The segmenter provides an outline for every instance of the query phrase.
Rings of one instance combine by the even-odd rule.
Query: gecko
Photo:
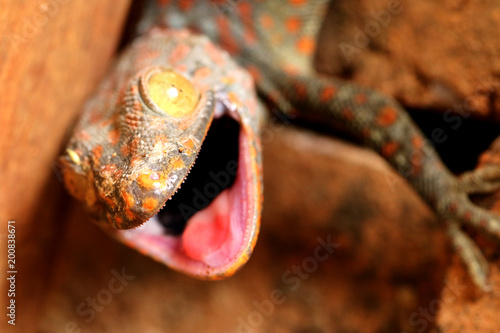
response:
[[[271,109],[283,116],[344,131],[380,154],[414,189],[444,223],[451,243],[467,268],[474,283],[483,290],[488,290],[488,264],[477,245],[461,228],[467,224],[495,238],[500,238],[500,217],[473,204],[468,198],[469,194],[490,192],[500,188],[500,167],[484,167],[457,177],[447,169],[429,141],[395,100],[372,89],[316,73],[311,65],[317,37],[329,1],[283,0],[262,1],[210,0],[147,1],[139,25],[137,38],[121,53],[113,67],[84,108],[64,155],[60,157],[65,186],[72,195],[84,203],[91,219],[120,241],[146,255],[176,270],[201,279],[218,279],[231,276],[249,260],[258,236],[263,199],[262,176],[262,150],[259,135]]]

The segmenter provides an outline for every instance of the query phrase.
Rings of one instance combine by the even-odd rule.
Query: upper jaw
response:
[[[209,91],[201,92],[198,104],[193,112],[180,118],[152,112],[141,89],[137,89],[136,85],[140,83],[145,74],[141,74],[138,81],[134,80],[125,97],[126,105],[122,109],[122,115],[118,120],[117,128],[127,128],[122,132],[123,138],[115,148],[116,152],[115,158],[122,156],[121,164],[124,165],[120,180],[113,183],[113,194],[120,205],[107,205],[108,201],[104,200],[104,212],[105,218],[115,229],[128,229],[135,228],[146,222],[162,208],[168,199],[174,195],[188,174],[195,161],[214,116],[215,104],[213,92]],[[102,184],[106,183],[105,175],[101,173],[97,179],[103,179]]]
[[[229,114],[240,123],[238,165],[237,174],[235,182],[230,188],[226,189],[206,208],[198,212],[189,220],[185,232],[179,236],[167,235],[158,222],[152,219],[139,228],[131,230],[108,230],[116,237],[130,246],[151,257],[175,269],[196,277],[204,279],[217,279],[232,275],[236,271],[249,259],[257,238],[260,222],[260,214],[262,197],[259,173],[260,169],[259,159],[255,154],[253,142],[256,138],[252,137],[253,132],[243,124],[239,115],[226,109],[218,117]],[[216,236],[217,240],[205,240],[215,233],[223,234]],[[206,242],[206,248],[196,245]]]

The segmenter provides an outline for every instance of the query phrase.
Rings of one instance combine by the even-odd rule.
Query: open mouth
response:
[[[250,139],[237,113],[224,109],[224,112],[216,112],[195,163],[176,194],[171,197],[160,211],[151,219],[136,229],[116,230],[115,235],[131,246],[161,262],[176,269],[201,278],[215,279],[231,275],[249,259],[258,231],[259,207],[258,178],[254,175],[256,162],[251,155]]]

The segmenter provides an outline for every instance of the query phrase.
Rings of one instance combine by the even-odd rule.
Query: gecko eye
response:
[[[162,71],[155,70],[148,73],[141,79],[141,92],[146,103],[153,109],[175,117],[182,117],[188,115],[194,111],[198,103],[200,96],[196,88],[192,85],[190,81],[183,76],[170,70]]]

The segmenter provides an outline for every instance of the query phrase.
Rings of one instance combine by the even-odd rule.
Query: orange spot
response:
[[[121,193],[124,200],[125,205],[130,208],[134,206],[135,202],[135,200],[133,196],[128,192],[126,191],[122,191],[122,193]]]
[[[114,207],[116,206],[115,203],[112,198],[106,196],[102,196],[101,194],[102,201],[103,199],[109,207]]]
[[[77,138],[81,141],[89,141],[91,137],[86,131],[82,130],[76,134],[76,138]],[[80,153],[81,155],[81,152]]]
[[[252,6],[250,3],[246,2],[238,2],[237,6],[238,6],[239,11],[242,16],[242,18],[246,18],[246,19],[250,18],[252,11]]]
[[[152,210],[156,208],[158,204],[158,202],[156,199],[149,197],[143,201],[142,207],[147,210]]]
[[[355,118],[354,115],[354,114],[350,108],[346,108],[342,110],[342,115],[348,120],[353,120]]]
[[[229,92],[228,95],[227,95],[230,102],[238,107],[240,107],[242,104],[238,96],[233,92]]]
[[[135,139],[133,140],[127,144],[122,145],[120,151],[123,156],[131,156],[137,149],[138,143],[137,139]]]
[[[181,169],[181,168],[185,167],[185,165],[182,159],[182,158],[179,157],[171,163],[172,168],[175,169]]]
[[[190,138],[185,141],[184,140],[183,146],[189,149],[191,149],[195,148],[195,144],[193,140]]]
[[[391,157],[395,153],[399,146],[398,143],[394,142],[387,142],[382,148],[382,155],[387,158]]]
[[[305,3],[310,0],[288,0],[291,5],[298,6],[305,4]]]
[[[423,147],[423,138],[419,136],[415,136],[412,140],[412,146],[413,144],[414,148],[416,148],[418,149]]]
[[[184,64],[180,64],[176,66],[176,71],[179,72],[184,72],[184,73],[188,71],[188,69],[186,65]]]
[[[413,166],[412,175],[420,174],[419,173],[421,172],[423,163],[423,154],[419,151],[413,154],[412,155],[411,162],[412,168]]]
[[[229,53],[234,54],[239,53],[239,48],[231,34],[231,29],[229,19],[226,17],[221,15],[216,18],[216,23],[219,28],[220,35],[220,39],[225,48]]]
[[[138,86],[136,85],[132,85],[130,88],[130,92],[133,96],[134,95],[138,93]]]
[[[245,27],[245,39],[247,43],[255,43],[256,39],[253,23],[254,22],[249,19],[252,17],[252,5],[248,2],[246,2],[242,1],[237,4],[241,17],[241,19]]]
[[[119,140],[120,136],[120,132],[119,129],[116,128],[108,132],[108,137],[111,144],[111,145],[115,145]]]
[[[263,14],[260,18],[260,20],[261,24],[264,29],[272,29],[274,25],[274,21],[272,17],[268,14]]]
[[[191,0],[180,0],[178,3],[178,7],[183,11],[187,11],[192,8],[193,4],[193,1]]]
[[[306,95],[307,97],[307,88],[303,83],[297,82],[294,84],[295,91],[297,95],[300,98],[304,98]]]
[[[211,43],[207,43],[204,48],[207,53],[214,62],[219,65],[223,65],[224,64],[224,60],[220,51]]]
[[[93,159],[94,161],[98,162],[102,156],[103,148],[101,145],[98,145],[92,149]]]
[[[225,84],[229,84],[227,85],[233,84],[235,83],[235,79],[234,78],[230,76],[226,76],[226,77],[221,78],[221,82]]]
[[[195,154],[196,152],[197,147],[195,142],[190,138],[187,139],[181,142],[181,146],[183,149],[182,153],[189,155]]]
[[[367,98],[365,94],[359,93],[361,94],[356,95],[355,98],[355,102],[358,104],[364,104],[367,100]]]
[[[327,102],[331,101],[334,97],[337,89],[333,86],[328,86],[324,88],[321,94],[320,100],[323,102]]]
[[[206,77],[210,75],[211,71],[212,72],[210,68],[206,67],[203,67],[197,70],[196,71],[194,75],[195,79],[201,79]]]
[[[169,60],[170,63],[175,63],[185,58],[190,51],[190,47],[188,45],[184,44],[180,44],[174,49],[170,55]]]
[[[91,115],[89,120],[91,124],[95,124],[102,120],[103,114],[98,112],[93,112]]]
[[[305,55],[310,55],[314,52],[315,46],[315,42],[312,38],[305,36],[298,40],[296,44],[297,50],[301,53]]]
[[[160,174],[156,172],[152,172],[150,173],[145,173],[138,176],[137,181],[141,187],[150,190],[154,188],[156,183],[162,182],[163,178]]]
[[[114,164],[105,164],[101,169],[101,171],[105,174],[110,175],[108,174],[113,174],[116,170],[116,165]]]
[[[397,118],[397,114],[396,110],[392,107],[388,106],[385,106],[380,112],[376,119],[377,123],[381,126],[387,126],[391,125],[395,122]]]
[[[287,19],[286,18],[285,24],[286,30],[291,33],[296,33],[300,30],[302,23],[301,19],[298,17],[294,16]]]
[[[122,227],[123,221],[121,217],[117,216],[115,218],[115,223],[119,228]]]
[[[129,209],[125,209],[125,213],[127,217],[128,220],[134,220],[135,218],[135,214],[131,211]]]
[[[93,153],[97,159],[101,159],[100,158],[102,154],[103,148],[101,145],[98,145],[93,149],[92,150]]]

